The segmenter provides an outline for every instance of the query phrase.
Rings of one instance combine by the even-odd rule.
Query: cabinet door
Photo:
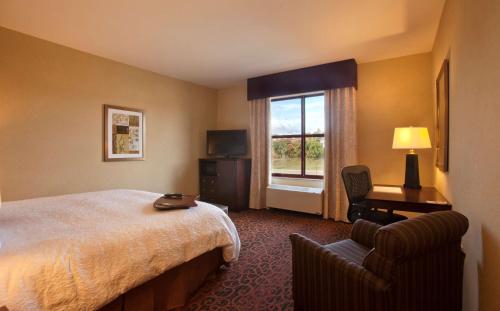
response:
[[[200,200],[202,201],[216,203],[217,199],[216,198],[216,187],[217,177],[215,176],[200,176]]]
[[[235,204],[236,196],[236,162],[229,160],[222,160],[217,162],[217,201],[221,204],[230,206]]]

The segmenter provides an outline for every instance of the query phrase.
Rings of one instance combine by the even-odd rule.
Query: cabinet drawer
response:
[[[215,185],[217,181],[215,176],[202,176],[200,180],[202,185]]]
[[[217,202],[216,201],[215,197],[213,196],[215,195],[210,195],[206,194],[208,195],[200,195],[200,200],[204,202],[213,203]]]
[[[215,196],[216,192],[216,189],[206,189],[202,188],[201,190],[200,188],[200,195],[211,195]]]
[[[228,206],[230,210],[240,210],[248,207],[248,200],[250,173],[250,160],[246,159],[200,159],[199,163],[200,167],[199,185],[200,199],[207,202],[222,204]]]

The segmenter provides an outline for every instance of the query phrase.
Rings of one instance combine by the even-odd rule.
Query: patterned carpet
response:
[[[312,216],[296,213],[274,210],[249,210],[238,213],[230,213],[231,218],[235,224],[240,236],[242,246],[239,260],[207,281],[191,299],[185,310],[293,310],[291,271],[291,245],[289,239],[291,233],[297,232],[324,244],[343,239],[349,236],[351,225],[322,219],[318,216]]]

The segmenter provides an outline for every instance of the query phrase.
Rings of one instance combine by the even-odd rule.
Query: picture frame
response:
[[[449,60],[445,59],[436,80],[436,105],[437,103],[436,112],[436,165],[442,172],[447,172],[449,168]]]
[[[104,128],[103,147],[103,161],[107,162],[116,161],[141,161],[145,160],[145,114],[143,110],[125,107],[108,105],[103,106],[104,114],[104,120],[103,124]]]

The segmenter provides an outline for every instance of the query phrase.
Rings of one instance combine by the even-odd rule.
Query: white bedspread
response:
[[[157,212],[151,205],[161,194],[128,190],[107,191],[60,196],[3,203],[0,213],[0,305],[6,305],[11,311],[22,310],[89,310],[101,307],[126,291],[151,279],[167,270],[218,247],[223,247],[224,260],[228,262],[238,259],[240,246],[239,238],[233,223],[224,212],[210,204],[198,202],[198,206],[187,210]]]

